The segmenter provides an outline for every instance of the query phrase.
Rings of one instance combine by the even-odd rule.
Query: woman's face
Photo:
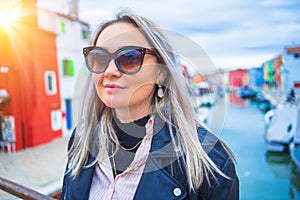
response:
[[[157,64],[157,59],[155,55],[145,54],[141,69],[136,74],[125,74],[119,71],[115,64],[114,59],[110,61],[106,70],[100,74],[93,74],[94,83],[99,97],[104,104],[109,107],[114,108],[118,111],[118,109],[123,109],[138,110],[148,112],[150,107],[155,83],[162,80],[162,75]],[[132,24],[124,22],[120,22],[108,26],[102,31],[97,40],[96,45],[103,48],[109,52],[112,53],[125,46],[137,46],[151,48],[143,34],[134,26]]]

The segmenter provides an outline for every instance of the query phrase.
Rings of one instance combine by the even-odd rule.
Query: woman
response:
[[[69,143],[69,155],[61,199],[157,199],[239,199],[239,182],[236,174],[232,156],[229,149],[211,133],[202,127],[195,116],[194,111],[188,98],[188,91],[183,78],[178,71],[178,62],[170,46],[155,24],[144,18],[123,10],[117,15],[116,19],[102,24],[96,32],[91,47],[84,48],[83,52],[89,73],[84,89],[79,121]]]

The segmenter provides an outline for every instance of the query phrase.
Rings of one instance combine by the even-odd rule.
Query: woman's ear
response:
[[[166,79],[167,73],[166,69],[160,68],[158,74],[157,81],[160,83],[164,83],[165,79]]]

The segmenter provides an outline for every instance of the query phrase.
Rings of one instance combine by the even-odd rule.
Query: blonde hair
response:
[[[184,163],[188,182],[191,190],[199,188],[205,177],[209,182],[209,176],[214,174],[214,171],[226,177],[208,156],[199,141],[196,128],[200,126],[191,103],[188,97],[188,90],[187,85],[183,77],[179,71],[178,61],[170,45],[157,26],[152,22],[127,10],[123,10],[116,15],[116,19],[102,24],[98,29],[92,40],[92,44],[95,45],[98,37],[105,28],[111,24],[121,22],[127,22],[132,24],[142,31],[151,46],[157,51],[159,59],[166,70],[166,77],[163,83],[165,89],[165,93],[163,98],[159,100],[153,97],[153,102],[152,113],[156,113],[168,124],[173,145],[180,148],[184,153]],[[85,167],[89,167],[98,161],[104,160],[107,155],[107,150],[111,140],[118,144],[118,140],[112,125],[112,109],[104,105],[98,97],[92,80],[91,73],[89,73],[83,91],[79,114],[81,117],[78,121],[75,138],[72,146],[69,152],[69,169],[74,176],[78,175],[81,169]],[[90,152],[95,156],[95,161],[88,166],[86,164]],[[166,115],[166,107],[168,111]]]

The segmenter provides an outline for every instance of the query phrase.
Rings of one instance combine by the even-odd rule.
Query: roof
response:
[[[300,46],[295,46],[291,47],[286,47],[286,52],[289,53],[300,53]]]
[[[65,18],[69,20],[78,22],[83,25],[85,26],[89,26],[87,27],[91,26],[86,22],[81,20],[77,17],[73,16],[69,14],[68,15],[60,13],[56,11],[52,11],[52,10],[40,7],[38,7],[38,10],[40,10],[56,14],[58,16]]]

